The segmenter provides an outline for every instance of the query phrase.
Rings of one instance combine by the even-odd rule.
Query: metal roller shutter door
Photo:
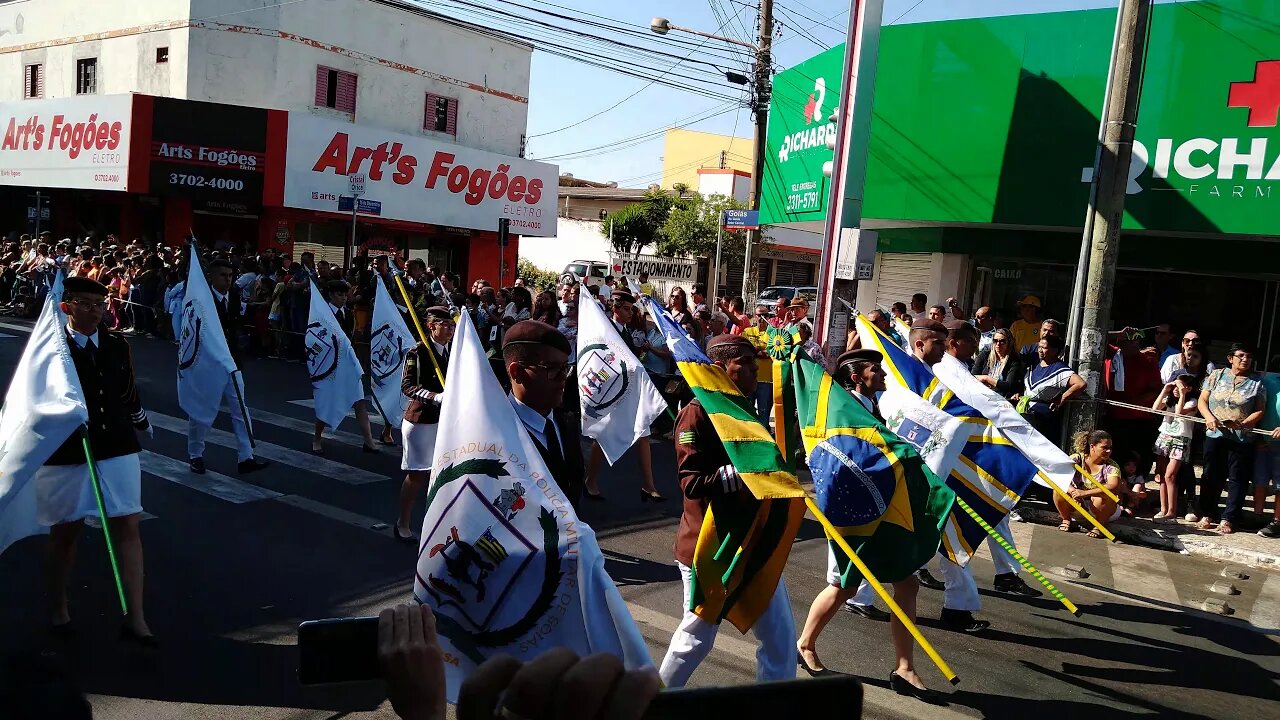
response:
[[[916,293],[928,292],[931,274],[932,256],[927,253],[885,253],[880,256],[879,275],[876,297],[876,305],[888,309],[896,302],[910,303],[911,296]]]
[[[777,263],[774,284],[782,286],[806,286],[814,284],[814,278],[815,264],[803,262],[779,260]]]

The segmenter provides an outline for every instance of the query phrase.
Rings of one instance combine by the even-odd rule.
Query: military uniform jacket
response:
[[[586,466],[581,447],[581,431],[579,421],[560,409],[552,410],[553,418],[560,431],[560,440],[562,447],[563,457],[557,456],[530,435],[552,477],[576,512],[585,486]]]
[[[716,473],[719,468],[732,463],[707,413],[696,398],[681,410],[674,428],[676,469],[683,497],[683,509],[674,549],[675,560],[686,566],[692,566],[695,549],[706,511],[713,498],[731,500],[731,496],[741,497],[743,502],[754,502],[748,491],[736,491],[726,494]]]
[[[437,424],[440,417],[440,406],[428,398],[428,393],[440,393],[445,390],[436,373],[437,364],[442,375],[447,374],[447,362],[436,353],[432,344],[420,342],[407,353],[402,381],[402,393],[411,400],[404,413],[404,419],[414,424]]]
[[[241,314],[242,298],[239,288],[233,284],[227,292],[226,309],[220,303],[216,293],[210,288],[216,312],[231,355],[237,366],[241,366],[242,358],[242,353],[239,347],[238,338],[243,319]]]
[[[88,410],[89,441],[95,458],[99,460],[137,453],[141,448],[134,430],[146,430],[149,424],[137,390],[130,346],[127,342],[101,327],[96,336],[97,349],[79,348],[68,331],[64,330]],[[77,433],[63,443],[45,464],[50,465],[75,465],[86,463],[81,436]]]

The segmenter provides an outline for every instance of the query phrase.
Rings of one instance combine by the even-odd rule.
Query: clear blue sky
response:
[[[660,180],[664,128],[677,124],[698,130],[752,137],[751,114],[725,99],[716,99],[630,77],[536,50],[532,62],[527,155],[535,160],[544,158],[579,177],[638,187]],[[750,41],[755,32],[755,0],[554,0],[521,0],[522,4],[580,17],[589,12],[647,34],[652,16],[663,16],[676,24]],[[850,0],[775,0],[775,25],[781,25],[774,42],[774,68],[780,71],[845,40]],[[1118,6],[1118,0],[885,0],[883,23],[912,23],[964,17]],[[581,29],[633,42],[656,42],[675,57],[653,57],[647,61],[653,68],[710,79],[719,70],[692,61],[702,60],[746,74],[750,58],[726,44],[712,39],[700,48],[701,37],[673,31],[668,37],[686,44],[668,43],[657,36],[634,38],[601,29]],[[502,24],[476,16],[473,9],[445,0],[422,3],[442,12],[520,34],[522,26]],[[745,89],[722,82],[714,91],[734,96],[740,106],[746,103]],[[529,12],[529,17],[558,24],[581,26]],[[607,46],[593,50],[613,56]],[[491,0],[477,0],[485,4],[502,5]]]

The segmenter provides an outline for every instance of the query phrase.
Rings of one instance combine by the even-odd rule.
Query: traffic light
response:
[[[838,110],[832,112],[828,119],[828,126],[826,136],[826,147],[834,152],[837,142],[837,132],[839,131],[838,118]],[[831,178],[833,170],[833,160],[824,162],[822,171],[825,177]]]

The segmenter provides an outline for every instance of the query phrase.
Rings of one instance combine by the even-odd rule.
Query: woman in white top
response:
[[[1177,416],[1164,416],[1154,448],[1157,459],[1155,479],[1160,488],[1160,510],[1152,519],[1158,522],[1170,522],[1176,519],[1178,511],[1178,475],[1189,454],[1195,424],[1189,418],[1198,416],[1197,401],[1199,383],[1197,377],[1184,372],[1165,386],[1153,404],[1153,409],[1173,412]]]
[[[1212,362],[1205,364],[1204,359],[1205,343],[1196,330],[1187,330],[1183,335],[1181,342],[1181,352],[1170,356],[1165,359],[1160,369],[1161,379],[1165,384],[1169,383],[1179,374],[1183,371],[1202,377],[1216,368]],[[1199,351],[1201,359],[1199,364],[1194,362],[1188,363],[1188,352],[1193,349]]]

